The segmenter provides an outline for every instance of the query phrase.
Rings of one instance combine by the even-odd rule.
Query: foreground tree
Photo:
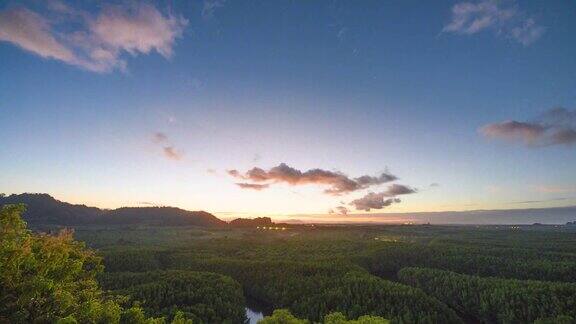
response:
[[[0,208],[0,323],[132,323],[136,324],[147,323],[165,323],[163,318],[155,319],[147,318],[138,306],[125,310],[114,300],[105,297],[96,280],[96,275],[102,271],[101,259],[91,250],[86,248],[83,243],[74,240],[71,231],[65,230],[56,235],[34,234],[28,229],[21,216],[25,209],[23,205],[7,205]],[[191,324],[181,314],[177,314],[173,322]]]

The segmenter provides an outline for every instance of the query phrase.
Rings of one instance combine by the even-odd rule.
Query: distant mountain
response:
[[[189,211],[173,207],[127,207],[110,210],[105,210],[94,207],[90,207],[83,205],[75,205],[60,201],[47,194],[35,194],[26,193],[22,194],[0,197],[0,205],[21,203],[26,204],[27,210],[24,215],[24,219],[31,225],[62,225],[66,226],[85,225],[137,225],[142,224],[164,226],[178,226],[189,225],[210,227],[227,225],[228,224],[208,212],[200,211]]]

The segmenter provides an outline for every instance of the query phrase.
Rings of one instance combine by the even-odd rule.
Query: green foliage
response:
[[[572,324],[576,323],[576,321],[573,317],[569,316],[561,315],[562,316],[553,317],[549,317],[537,319],[533,324]]]
[[[99,318],[100,323],[163,323],[169,320],[202,323],[243,322],[244,294],[266,309],[289,309],[295,317],[317,322],[348,323],[369,323],[387,318],[393,323],[457,323],[463,320],[491,323],[573,323],[575,305],[572,285],[576,280],[576,228],[545,226],[524,227],[494,226],[312,226],[293,227],[285,231],[260,231],[249,228],[218,228],[97,225],[76,227],[75,236],[100,249],[104,254],[107,273],[99,276],[100,283],[114,294],[128,295],[142,303],[129,309],[132,301],[107,295],[96,289],[98,296],[81,308],[84,318],[65,312],[57,319],[63,323],[90,322],[84,319]],[[30,263],[23,251],[31,234],[22,226],[15,224],[3,235],[21,255],[13,260],[25,265]],[[446,270],[414,274],[408,270],[398,271],[407,267],[420,267]],[[18,268],[8,262],[0,275],[5,276]],[[546,280],[551,282],[534,282],[526,279]],[[3,312],[0,322],[9,320]],[[4,248],[0,254],[12,250]]]
[[[389,324],[390,321],[381,317],[377,316],[364,315],[357,318],[357,320],[347,320],[345,316],[341,313],[337,312],[333,313],[327,315],[324,319],[324,324]]]
[[[197,323],[241,323],[245,321],[244,299],[241,286],[229,277],[213,273],[185,271],[158,271],[150,272],[133,273],[129,272],[111,273],[101,276],[100,282],[107,289],[112,289],[116,293],[130,296],[134,299],[142,302],[142,307],[155,316],[171,316],[184,315]]]
[[[96,321],[105,316],[112,316],[103,310],[101,294],[94,276],[103,269],[98,258],[93,251],[85,248],[83,243],[74,241],[70,231],[62,231],[56,235],[34,235],[26,228],[26,224],[19,216],[24,210],[24,206],[4,206],[0,212],[0,315],[11,322],[54,322],[60,319],[73,317],[84,322]]]
[[[258,321],[258,324],[309,324],[309,320],[298,319],[287,310],[285,309],[279,309],[275,310],[271,316],[268,316]]]
[[[154,323],[164,323],[164,319],[151,319],[146,317],[142,309],[136,306],[125,310],[116,302],[106,297],[98,286],[96,275],[102,271],[101,260],[92,250],[86,248],[83,243],[73,240],[72,232],[64,230],[55,235],[34,234],[29,231],[21,217],[25,209],[23,205],[5,205],[0,210],[0,323],[57,323],[61,324],[82,323],[131,323],[135,324]],[[180,314],[175,320],[180,324],[184,318]]]
[[[356,320],[348,320],[345,315],[339,312],[331,313],[325,316],[322,323],[327,324],[388,324],[391,322],[381,317],[366,315],[360,317]],[[273,314],[264,318],[257,323],[259,324],[309,324],[309,320],[300,319],[296,318],[288,309],[280,309],[274,310]]]
[[[466,246],[442,243],[436,243],[424,246],[420,244],[400,242],[386,245],[373,246],[358,257],[358,262],[374,273],[387,278],[394,278],[399,270],[405,267],[425,267],[442,269],[467,274],[483,276],[496,276],[508,278],[559,281],[576,281],[576,254],[570,253],[546,253],[539,249],[524,249],[504,247],[484,246]]]
[[[456,323],[461,322],[453,311],[421,291],[402,284],[387,281],[372,275],[355,265],[336,262],[327,262],[255,261],[214,258],[206,260],[196,260],[188,257],[178,256],[166,265],[189,269],[222,273],[227,274],[241,283],[247,295],[257,300],[265,301],[275,308],[289,308],[298,316],[317,321],[333,311],[340,311],[353,318],[367,314],[382,316],[403,323]]]
[[[569,229],[550,227],[511,231],[507,227],[371,226],[367,227],[319,227],[314,230],[308,228],[272,233],[242,229],[229,232],[227,239],[206,235],[182,246],[176,237],[173,242],[163,241],[162,249],[158,249],[156,244],[138,249],[115,247],[106,252],[106,261],[111,263],[109,269],[138,271],[160,269],[177,269],[216,272],[228,275],[241,283],[247,296],[266,304],[271,308],[288,308],[298,317],[318,321],[331,312],[338,311],[350,318],[357,318],[366,314],[388,318],[395,323],[460,322],[453,309],[467,319],[478,317],[473,313],[454,306],[447,301],[441,303],[431,294],[380,278],[398,281],[397,272],[404,267],[417,266],[438,268],[466,274],[520,279],[539,278],[545,280],[574,281],[576,265],[576,240]],[[515,307],[528,310],[533,303],[550,303],[518,298]],[[542,319],[554,318],[557,314],[549,309],[537,316]],[[133,256],[148,261],[133,260]]]
[[[399,273],[399,279],[403,282],[422,289],[427,293],[435,297],[461,312],[474,317],[484,322],[511,323],[530,323],[540,318],[563,316],[576,317],[576,283],[567,283],[491,278],[484,278],[440,270],[416,268],[404,268]]]
[[[189,319],[187,319],[183,311],[177,311],[174,316],[173,321],[172,319],[172,324],[193,324],[193,320]]]

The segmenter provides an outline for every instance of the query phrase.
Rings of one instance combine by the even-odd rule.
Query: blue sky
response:
[[[62,200],[109,208],[150,203],[216,212],[256,215],[324,214],[343,206],[350,213],[373,213],[568,206],[576,204],[576,141],[567,135],[556,141],[559,133],[576,129],[576,4],[569,1],[438,1],[430,2],[400,1],[257,1],[125,2],[95,3],[1,1],[0,9],[0,135],[4,140],[0,148],[0,192],[47,192]],[[376,176],[384,172],[400,179],[362,186],[336,196],[322,192],[332,185],[364,175]],[[302,172],[294,179],[267,172],[282,163]],[[548,122],[541,115],[561,106],[565,122]],[[413,193],[395,196],[388,189],[393,182],[413,189]],[[353,203],[372,192],[380,196],[368,201],[369,212]],[[267,179],[255,178],[245,172],[255,167],[265,170]],[[314,168],[330,172],[321,180],[305,172]],[[268,186],[260,190],[239,188],[239,182]],[[230,176],[228,170],[239,170],[239,177]]]

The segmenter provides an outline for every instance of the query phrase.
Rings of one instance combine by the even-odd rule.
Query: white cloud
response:
[[[443,28],[443,32],[465,35],[471,35],[486,30],[490,30],[497,35],[512,39],[526,46],[529,45],[541,37],[545,33],[545,28],[536,24],[533,18],[525,16],[527,15],[519,10],[514,1],[510,1],[511,6],[505,6],[505,3],[497,0],[484,0],[476,3],[464,2],[455,4],[452,8],[452,17],[450,23]]]
[[[184,18],[170,15],[164,15],[151,5],[145,4],[135,4],[131,6],[104,6],[100,12],[94,15],[83,11],[71,8],[61,2],[57,2],[58,6],[48,6],[46,14],[57,13],[61,18],[54,21],[24,8],[10,9],[0,13],[0,40],[8,41],[42,57],[51,58],[95,72],[110,72],[116,69],[123,70],[127,67],[123,56],[125,52],[132,55],[145,54],[155,51],[166,58],[171,57],[176,38],[180,37],[187,22]]]

